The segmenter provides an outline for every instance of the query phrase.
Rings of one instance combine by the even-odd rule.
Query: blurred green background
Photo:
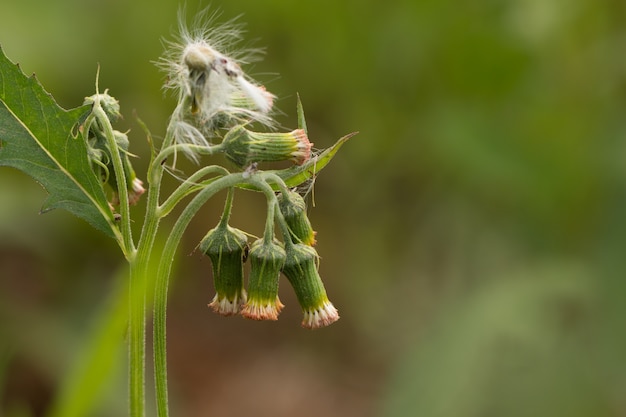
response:
[[[279,97],[280,123],[295,127],[295,92],[302,96],[311,139],[322,149],[347,132],[359,131],[317,180],[310,216],[318,235],[322,277],[343,319],[327,329],[311,332],[299,328],[301,313],[288,284],[281,287],[281,299],[287,305],[278,323],[259,323],[216,316],[205,307],[213,295],[209,262],[192,249],[216,222],[223,202],[217,200],[194,224],[183,243],[170,294],[168,338],[172,416],[272,416],[626,416],[626,117],[626,3],[620,0],[401,0],[394,2],[317,0],[300,2],[244,0],[212,3],[227,20],[242,13],[249,39],[266,48],[267,57],[247,70]],[[65,409],[63,416],[123,416],[127,405],[123,321],[122,258],[113,242],[65,212],[37,215],[46,193],[25,175],[5,167],[0,172],[0,415],[8,417],[48,416]],[[0,42],[6,54],[28,74],[34,72],[63,108],[75,107],[94,91],[95,72],[100,63],[100,85],[120,100],[125,118],[116,128],[131,129],[131,152],[146,155],[145,139],[132,114],[135,109],[157,138],[162,135],[175,100],[161,91],[163,76],[153,65],[163,50],[161,40],[176,28],[177,1],[9,0],[0,5]],[[261,196],[238,193],[232,225],[260,235],[265,214]],[[79,377],[90,357],[96,359],[91,379],[81,383]],[[134,163],[141,178],[146,166],[145,158]],[[203,7],[198,2],[187,1],[188,12]],[[138,228],[142,209],[134,209]]]

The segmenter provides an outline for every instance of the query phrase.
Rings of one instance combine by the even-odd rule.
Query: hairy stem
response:
[[[214,195],[222,189],[232,187],[245,180],[242,173],[225,175],[208,185],[196,195],[182,213],[175,224],[167,240],[161,256],[155,284],[154,313],[154,332],[153,337],[156,396],[158,417],[168,417],[167,371],[166,344],[166,315],[168,288],[172,262],[179,243],[185,230],[200,208]]]
[[[96,122],[101,124],[105,134],[108,146],[111,151],[111,157],[118,187],[118,192],[120,203],[122,242],[122,250],[127,259],[132,256],[135,249],[132,235],[130,214],[128,193],[125,174],[122,161],[114,135],[112,126],[105,112],[97,101],[93,108],[93,112],[96,118]]]
[[[198,183],[199,180],[205,176],[210,174],[219,173],[224,175],[230,172],[221,166],[209,166],[200,169],[188,178],[168,197],[164,203],[160,205],[158,209],[161,217],[167,216],[176,205],[186,196],[195,191],[208,185],[208,182],[202,183]],[[208,181],[213,181],[216,179],[212,179]]]

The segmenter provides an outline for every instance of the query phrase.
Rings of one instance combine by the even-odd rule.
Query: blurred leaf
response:
[[[113,215],[108,205],[102,185],[91,168],[86,145],[82,139],[71,133],[90,109],[85,106],[68,111],[59,107],[54,100],[34,77],[26,77],[19,67],[11,62],[0,48],[0,166],[10,166],[25,172],[41,184],[50,194],[41,211],[62,208],[85,220],[98,229],[113,237],[116,230],[113,221]]]
[[[574,386],[569,382],[582,373],[576,367],[580,352],[568,356],[567,367],[554,360],[564,354],[562,344],[573,332],[588,301],[589,281],[583,272],[563,265],[549,268],[525,271],[517,276],[497,280],[470,294],[461,303],[457,300],[443,306],[444,314],[405,357],[399,362],[396,377],[392,385],[385,415],[390,417],[406,415],[460,417],[495,415],[520,416],[545,415],[585,415],[561,413],[573,407],[559,407],[566,403],[575,403],[583,411],[588,391],[576,392],[586,387],[584,383]],[[559,392],[565,397],[559,398],[555,391],[556,385],[563,389]],[[580,394],[572,401],[571,390]],[[555,414],[547,411],[554,412],[555,404],[562,412]],[[547,402],[544,397],[551,392]]]
[[[101,313],[101,317],[80,351],[73,370],[66,375],[62,385],[49,414],[50,417],[75,417],[88,416],[97,407],[103,391],[107,386],[116,370],[116,365],[119,361],[121,355],[124,336],[128,321],[128,287],[126,282],[127,272],[124,268],[116,278],[119,283],[117,291],[112,294],[111,298]]]

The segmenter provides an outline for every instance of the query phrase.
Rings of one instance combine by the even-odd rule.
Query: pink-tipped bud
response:
[[[243,287],[243,265],[247,250],[247,236],[240,230],[231,227],[224,223],[220,223],[217,227],[208,232],[200,245],[201,251],[210,257],[212,264],[214,283],[216,294],[209,306],[217,313],[225,316],[237,314],[246,300],[246,293]]]
[[[255,162],[267,162],[291,160],[300,166],[310,159],[312,145],[303,129],[297,129],[287,133],[267,132],[262,133],[249,131],[241,126],[237,126],[229,131],[226,135],[223,141],[224,151],[227,157],[241,168]]]
[[[257,320],[277,320],[278,315],[284,306],[280,301],[278,295],[279,278],[281,269],[283,267],[286,257],[285,251],[279,243],[275,242],[266,242],[263,240],[258,240],[252,246],[249,253],[249,257],[251,266],[248,289],[248,299],[241,313],[246,318]]]
[[[296,192],[291,191],[287,195],[279,194],[278,198],[279,204],[279,208],[292,234],[299,242],[310,246],[314,246],[316,242],[315,238],[316,233],[312,228],[311,224],[307,216],[306,209],[306,205],[304,199]]]
[[[304,313],[301,325],[306,328],[313,329],[327,326],[333,323],[339,319],[339,315],[336,309],[328,299],[325,289],[317,269],[317,261],[318,257],[316,251],[312,247],[302,244],[296,244],[287,248],[287,256],[283,270],[283,274],[287,277],[293,288]]]

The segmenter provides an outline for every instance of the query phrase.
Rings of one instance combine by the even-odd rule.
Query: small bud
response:
[[[294,161],[296,164],[301,165],[310,159],[312,143],[309,140],[304,130],[298,129],[285,133],[271,132],[265,133],[253,132],[246,129],[241,126],[237,126],[229,131],[225,136],[223,141],[224,151],[227,157],[237,165],[243,167],[253,162],[266,162],[290,160]]]
[[[264,240],[257,240],[251,247],[249,255],[251,266],[248,289],[248,300],[241,313],[246,318],[257,320],[277,320],[279,313],[284,306],[280,301],[278,295],[279,278],[281,269],[283,267],[286,257],[285,251],[280,244],[273,242],[266,243]]]
[[[145,192],[142,181],[138,179],[130,161],[128,152],[129,146],[129,141],[127,135],[114,129],[113,132],[123,166],[127,186],[129,203],[131,205],[137,204],[140,198]],[[107,167],[109,172],[109,182],[113,189],[117,190],[117,180],[113,166],[112,160],[109,156]],[[117,191],[115,191],[113,199],[113,205],[119,205],[119,197]]]
[[[243,265],[247,247],[247,238],[244,232],[222,223],[208,232],[200,244],[200,250],[211,258],[216,295],[209,305],[215,312],[225,316],[237,314],[246,300],[246,293],[243,287]]]
[[[328,299],[325,289],[317,269],[317,261],[318,257],[316,251],[312,247],[302,244],[296,244],[287,249],[287,257],[283,268],[283,272],[293,287],[304,314],[302,326],[306,328],[313,329],[327,326],[338,320],[339,316],[337,310]]]
[[[287,196],[281,193],[278,197],[279,205],[280,210],[284,217],[292,234],[297,238],[299,242],[310,246],[314,246],[316,242],[315,237],[316,233],[312,228],[306,213],[306,205],[304,199],[296,192],[290,191]]]
[[[108,119],[113,123],[117,121],[121,116],[120,110],[120,106],[118,100],[108,94],[107,90],[102,94],[95,94],[91,96],[85,98],[83,105],[92,105],[98,100]]]

